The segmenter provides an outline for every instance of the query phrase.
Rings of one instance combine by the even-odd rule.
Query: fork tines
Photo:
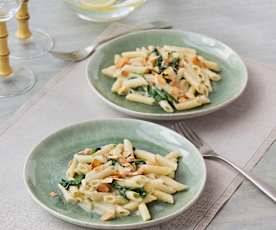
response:
[[[184,136],[190,141],[198,148],[199,148],[203,145],[203,141],[195,132],[195,131],[190,128],[185,122],[181,121],[180,122],[176,122],[171,125],[172,129],[173,129],[177,132],[183,135]]]

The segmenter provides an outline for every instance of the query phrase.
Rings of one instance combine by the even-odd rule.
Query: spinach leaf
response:
[[[115,159],[109,159],[107,160],[112,162],[111,164],[113,167],[116,163],[120,163]]]
[[[79,186],[81,183],[82,179],[84,179],[85,175],[80,175],[73,180],[67,180],[63,178],[61,179],[60,184],[67,190],[68,190],[70,186]]]
[[[134,166],[137,166],[142,164],[146,164],[146,161],[142,159],[137,159],[139,160],[134,160],[129,163],[136,165]]]
[[[122,196],[127,199],[126,193],[128,189],[127,188],[120,185],[117,181],[113,180],[111,184],[112,187],[118,190],[119,194]]]
[[[156,63],[157,66],[159,70],[159,73],[163,72],[167,67],[162,65],[163,61],[163,57],[162,56],[156,47],[155,47],[152,52],[153,53],[157,56]]]
[[[88,155],[91,155],[100,150],[102,148],[95,148],[93,149],[92,149],[91,153]]]
[[[132,191],[135,192],[139,194],[139,196],[143,198],[147,196],[147,191],[143,188],[136,188],[134,189],[122,186],[116,181],[114,180],[111,184],[112,187],[118,190],[119,194],[125,198],[126,199],[128,199],[126,195],[127,190],[128,191]]]
[[[166,92],[163,90],[161,90],[156,87],[152,86],[149,91],[149,95],[153,97],[157,102],[159,102],[163,100],[165,100],[172,104],[173,104],[174,100],[174,98]]]
[[[128,78],[128,80],[137,79],[139,77],[135,76],[132,76]]]
[[[154,86],[149,86],[149,85],[147,86],[142,86],[135,89],[136,93],[137,92],[145,93],[146,95],[151,97],[155,99],[156,102],[160,102],[160,101],[164,100],[168,101],[172,106],[174,101],[175,101],[173,97],[163,90],[159,89],[158,88]]]
[[[92,153],[94,153],[100,150],[102,148],[97,147],[99,148],[92,149]]]
[[[177,72],[178,71],[180,62],[180,58],[174,58],[171,63],[171,65],[173,69],[175,72],[176,74]]]
[[[145,198],[147,195],[147,191],[143,188],[135,188],[137,189],[133,189],[131,190],[139,194],[141,196],[139,197]]]
[[[152,52],[153,53],[157,56],[161,55],[160,54],[157,48],[155,47]]]
[[[142,164],[146,164],[146,162],[144,160],[140,159],[139,160],[135,160],[134,162],[136,166]]]
[[[148,94],[148,92],[149,86],[139,86],[141,87],[137,87],[135,90],[136,92],[140,92]]]
[[[164,66],[163,66],[162,62],[163,64],[163,57],[160,55],[159,55],[156,61],[156,64],[159,70],[159,73],[161,73],[168,67]]]

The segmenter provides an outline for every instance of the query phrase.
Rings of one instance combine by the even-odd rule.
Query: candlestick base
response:
[[[32,71],[26,67],[14,66],[13,71],[14,72],[7,76],[1,76],[0,74],[0,98],[9,97],[20,95],[27,93],[35,84],[36,83],[36,79]]]
[[[32,30],[32,35],[30,38],[26,39],[20,39],[15,36],[15,31],[11,32],[9,37],[10,57],[14,59],[25,59],[23,60],[36,58],[44,55],[48,53],[48,51],[52,48],[54,44],[53,40],[50,35],[43,31],[39,30]]]

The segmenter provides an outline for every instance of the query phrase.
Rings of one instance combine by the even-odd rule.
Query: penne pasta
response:
[[[175,104],[175,108],[178,110],[186,110],[194,108],[204,104],[206,104],[210,102],[208,98],[205,96],[198,96],[196,97],[177,104]]]
[[[97,179],[101,179],[107,177],[111,175],[115,172],[112,166],[108,167],[101,171],[97,172],[93,172],[93,171],[86,174],[86,181]]]
[[[141,202],[142,200],[139,194],[135,192],[131,191],[127,191],[126,194],[127,199],[138,202]]]
[[[172,106],[167,102],[169,101],[163,100],[159,102],[160,107],[165,111],[170,113],[174,112],[174,110]]]
[[[140,74],[144,74],[146,72],[147,68],[143,66],[138,66],[124,65],[122,69],[122,71],[125,71],[131,73]]]
[[[111,90],[114,94],[115,92],[119,93],[121,88],[123,85],[123,79],[121,78],[117,78],[117,79],[112,86]]]
[[[115,206],[115,211],[116,217],[120,217],[127,216],[130,214],[130,211],[123,207],[118,205]]]
[[[177,162],[172,161],[168,158],[166,158],[158,154],[155,157],[157,163],[161,166],[163,166],[171,168],[174,170],[178,169],[177,168]]]
[[[139,102],[145,104],[151,105],[156,101],[151,97],[150,97],[142,95],[135,93],[129,93],[128,95],[127,93],[126,99],[130,101]]]
[[[158,199],[153,195],[150,193],[144,198],[143,202],[146,203],[150,203]]]
[[[147,81],[144,78],[140,77],[133,77],[135,78],[131,78],[124,80],[122,84],[126,89],[135,88],[142,86],[148,85]]]
[[[99,214],[102,221],[107,221],[118,218],[135,214],[140,215],[143,221],[149,221],[151,217],[147,204],[151,203],[158,200],[162,202],[173,204],[174,202],[173,194],[187,189],[187,186],[178,182],[173,179],[177,168],[177,159],[182,155],[177,151],[173,151],[164,156],[140,149],[136,149],[131,141],[125,138],[122,143],[105,145],[93,151],[91,148],[87,148],[74,154],[66,172],[66,179],[62,178],[57,187],[61,192],[65,202],[69,202],[79,206],[87,212]],[[118,56],[116,61],[121,62],[121,56]]]
[[[117,145],[108,153],[108,157],[112,159],[118,159],[121,155],[121,154],[123,151],[123,144],[119,144]]]
[[[164,157],[170,159],[174,159],[177,160],[180,156],[181,158],[181,153],[178,151],[173,151],[169,153]]]
[[[145,174],[153,173],[155,174],[162,175],[166,175],[170,174],[173,170],[172,168],[162,166],[146,165],[144,166],[142,166],[143,172]]]
[[[134,158],[133,148],[132,144],[128,139],[124,139],[123,143],[124,149],[123,156],[126,158],[130,158],[128,157]]]
[[[78,161],[78,162],[87,163],[91,162],[94,158],[94,155],[83,155],[75,154],[74,157],[74,159]]]
[[[128,52],[123,52],[122,55],[124,57],[133,58],[142,57],[146,57],[146,53],[141,51],[130,51]]]
[[[159,107],[168,113],[172,113],[176,110],[190,110],[188,109],[203,106],[211,101],[195,99],[204,95],[207,99],[214,90],[211,82],[221,80],[220,67],[218,63],[207,59],[197,54],[196,50],[191,48],[166,45],[162,47],[151,46],[138,48],[136,50],[123,52],[114,56],[114,65],[102,69],[102,74],[116,79],[111,88],[112,93],[120,95],[124,95],[126,99],[135,102]]]
[[[111,203],[114,204],[123,205],[129,202],[128,201],[128,200],[120,196],[112,194],[107,194],[103,196],[103,202]]]
[[[158,200],[168,203],[173,204],[174,202],[174,200],[173,196],[167,193],[157,190],[155,190],[154,192],[153,190],[153,195],[157,197]]]
[[[75,173],[75,169],[78,163],[79,162],[75,159],[74,158],[71,162],[69,167],[66,172],[66,176],[71,179],[74,177]]]
[[[109,77],[116,78],[116,74],[114,73],[118,72],[118,70],[114,64],[113,66],[112,66],[102,69],[102,73],[107,76]]]
[[[167,186],[168,185],[163,184],[163,183],[162,179],[161,181],[155,180],[153,180],[151,181],[145,185],[145,189],[149,192],[153,192],[155,190],[159,190],[166,193],[172,194],[176,192],[176,190],[172,188]]]
[[[152,153],[148,152],[144,150],[137,149],[136,151],[135,149],[135,156],[140,159],[142,159],[148,161],[152,164],[155,164],[156,163],[155,159],[155,155]]]
[[[123,205],[124,208],[132,212],[136,210],[137,210],[138,206],[139,206],[139,202],[135,201],[129,201],[127,204]]]
[[[75,203],[76,203],[76,201],[69,192],[69,191],[66,190],[62,185],[58,184],[58,187],[62,193],[64,198],[66,202]]]
[[[165,176],[161,176],[160,178],[164,183],[165,184],[168,186],[169,186],[177,191],[177,192],[185,190],[189,187],[176,181],[169,177]]]
[[[140,203],[138,207],[139,211],[139,212],[143,220],[143,221],[147,221],[151,219],[151,216],[147,207],[145,203],[141,203],[141,205]]]

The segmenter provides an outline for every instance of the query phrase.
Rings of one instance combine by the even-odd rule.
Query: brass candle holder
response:
[[[29,18],[26,4],[24,4],[28,1],[24,1],[22,5],[16,0],[13,1],[9,0],[1,0],[0,9],[0,73],[0,98],[10,97],[19,95],[24,94],[30,90],[36,83],[36,79],[33,73],[30,69],[23,65],[18,65],[17,63],[13,63],[13,67],[11,67],[10,62],[10,49],[15,45],[10,43],[10,38],[14,36],[8,36],[7,26],[6,22],[11,19],[14,15],[16,11],[20,10],[17,16],[19,20],[19,29],[17,35],[24,39],[28,38],[33,35],[28,28],[28,18]],[[9,47],[8,43],[12,45]],[[11,50],[11,55],[13,51],[12,49]]]
[[[29,20],[30,18],[28,10],[28,0],[23,0],[21,5],[17,13],[16,12],[17,26],[17,30],[15,36],[20,39],[27,39],[31,37],[32,36],[32,32],[30,31],[29,24]]]
[[[17,0],[20,4],[15,16],[16,18],[17,27],[15,31],[12,31],[12,35],[9,38],[10,50],[11,54],[11,58],[16,59],[21,59],[25,60],[39,57],[48,53],[48,52],[53,46],[53,40],[49,34],[40,29],[30,29],[29,23],[30,19],[29,8],[29,0]]]
[[[9,51],[7,39],[8,38],[8,34],[6,24],[6,22],[2,21],[0,21],[0,76],[7,77],[14,71],[10,65],[9,58]]]

